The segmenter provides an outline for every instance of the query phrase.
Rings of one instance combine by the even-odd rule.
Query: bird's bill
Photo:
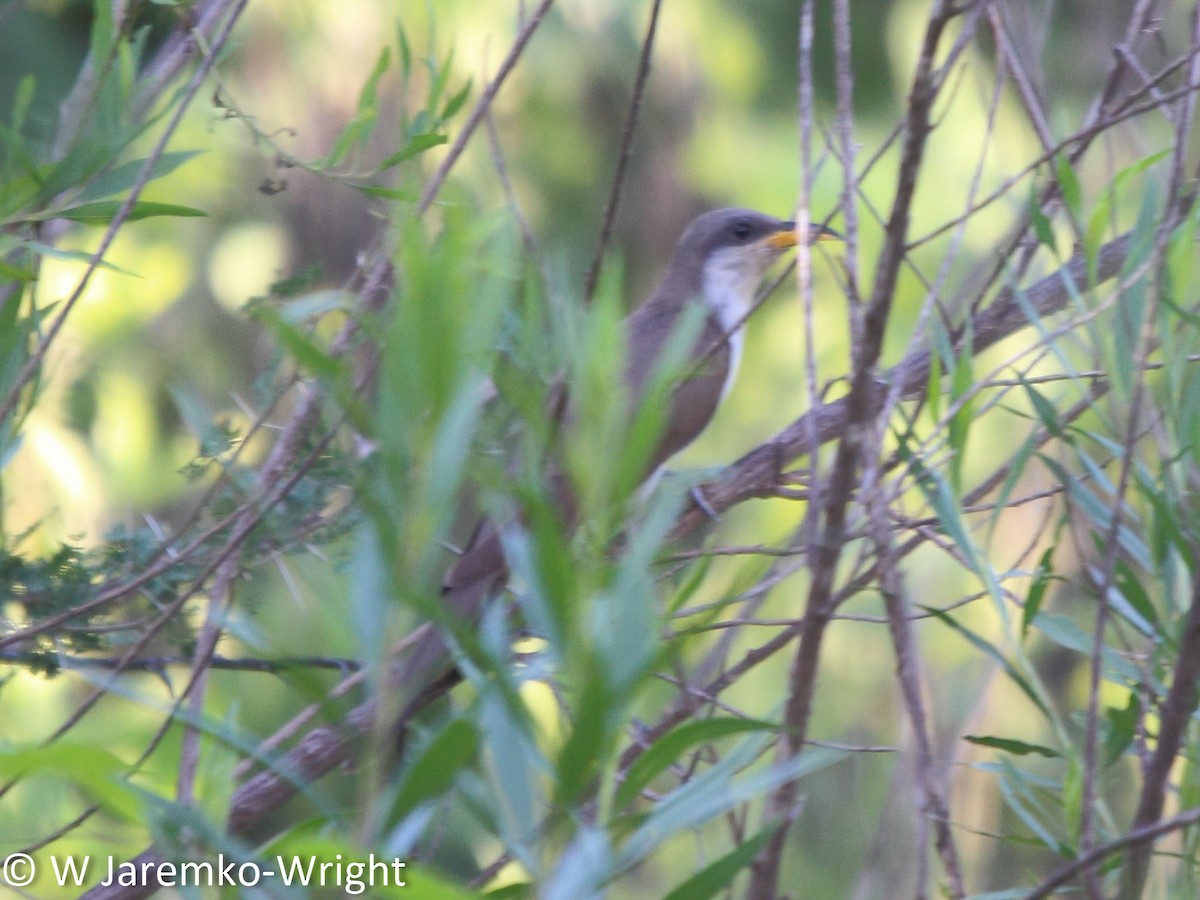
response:
[[[823,225],[809,225],[809,238],[810,242],[826,241],[839,241],[843,240],[843,236],[835,230]]]
[[[767,243],[772,247],[778,250],[784,250],[796,246],[799,241],[795,222],[785,222],[781,230],[766,238]],[[842,236],[834,230],[822,225],[811,224],[808,229],[808,243],[830,240],[841,240]]]

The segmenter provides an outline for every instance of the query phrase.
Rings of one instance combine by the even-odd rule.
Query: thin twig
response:
[[[643,39],[630,107],[622,130],[616,168],[602,217],[600,233],[590,266],[585,277],[583,295],[585,303],[593,298],[606,251],[611,238],[617,210],[623,190],[628,163],[631,157],[633,140],[650,72],[654,45],[663,0],[653,0],[645,38]]]
[[[422,215],[429,209],[448,176],[494,100],[500,88],[515,67],[530,39],[537,30],[555,0],[543,0],[520,28],[517,36],[496,73],[471,111],[462,129],[425,187],[417,207],[418,216]]]

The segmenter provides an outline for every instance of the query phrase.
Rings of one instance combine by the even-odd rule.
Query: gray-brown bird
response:
[[[667,272],[649,299],[626,318],[624,330],[627,343],[625,385],[632,403],[638,402],[686,309],[700,303],[707,314],[689,353],[696,364],[672,391],[662,435],[643,472],[646,478],[696,438],[708,425],[734,378],[741,356],[745,321],[752,310],[757,289],[768,267],[799,240],[795,224],[747,209],[725,208],[700,215],[684,231]],[[452,616],[464,621],[477,621],[484,602],[502,589],[509,575],[498,529],[490,520],[482,521],[468,545],[445,574],[442,598]],[[402,723],[420,702],[420,692],[432,681],[452,670],[444,639],[431,633],[414,647],[401,667],[397,678],[404,696]],[[838,239],[837,233],[820,225],[808,228],[807,240]]]

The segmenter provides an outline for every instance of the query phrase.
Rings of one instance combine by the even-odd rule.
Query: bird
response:
[[[623,330],[626,343],[624,384],[632,405],[645,393],[678,325],[693,306],[700,303],[704,319],[687,355],[684,375],[672,388],[659,441],[644,465],[643,481],[650,479],[668,459],[689,445],[708,425],[734,380],[742,355],[745,322],[754,308],[757,288],[771,265],[800,240],[796,223],[744,208],[723,208],[699,214],[683,231],[670,263],[653,293],[625,319]],[[463,622],[477,622],[484,604],[504,588],[508,575],[499,523],[485,517],[476,527],[468,543],[444,574],[441,600],[447,615]],[[410,647],[394,678],[405,696],[398,702],[400,729],[424,703],[432,685],[453,674],[453,664],[443,637],[432,631]],[[805,239],[810,242],[841,239],[836,231],[822,225],[809,225]]]

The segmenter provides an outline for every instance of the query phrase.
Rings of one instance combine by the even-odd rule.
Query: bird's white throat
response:
[[[735,378],[741,360],[744,337],[744,325],[753,303],[756,289],[763,272],[754,256],[733,248],[725,248],[715,252],[705,261],[702,282],[705,300],[728,337],[730,352],[729,369],[722,389],[721,400],[727,394]]]

